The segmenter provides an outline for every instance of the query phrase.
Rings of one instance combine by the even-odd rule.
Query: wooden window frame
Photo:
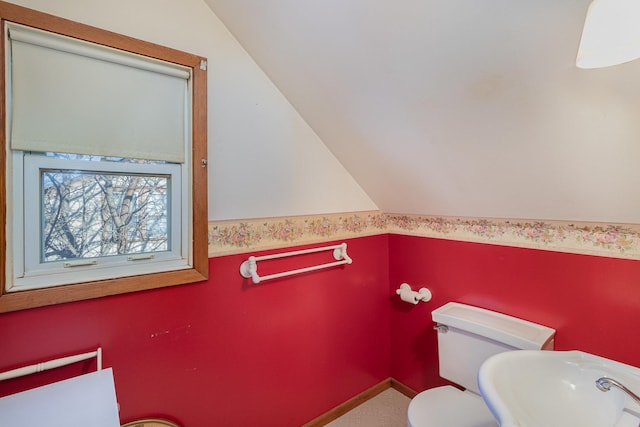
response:
[[[7,193],[6,189],[7,167],[6,96],[4,51],[6,47],[4,37],[0,43],[3,61],[0,70],[0,140],[3,146],[0,152],[0,174],[3,178],[0,188],[0,224],[0,313],[138,291],[203,281],[208,279],[207,202],[207,83],[206,58],[108,31],[12,4],[0,1],[0,22],[4,30],[5,21],[12,22],[146,56],[182,65],[192,69],[192,183],[191,187],[192,215],[192,243],[193,265],[188,269],[72,284],[39,289],[10,292],[6,292],[7,268]]]

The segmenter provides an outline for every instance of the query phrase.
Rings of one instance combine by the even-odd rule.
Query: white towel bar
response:
[[[0,381],[11,379],[64,366],[85,360],[95,357],[97,358],[97,371],[102,370],[102,351],[100,347],[95,351],[65,357],[27,366],[0,373]]]
[[[240,269],[241,275],[246,278],[251,278],[254,284],[259,283],[263,281],[312,271],[352,263],[352,259],[348,256],[346,242],[338,245],[294,251],[257,257],[251,256],[241,264]],[[333,250],[333,256],[337,261],[319,265],[307,267],[260,277],[257,272],[257,262],[279,258],[319,252],[329,250]]]

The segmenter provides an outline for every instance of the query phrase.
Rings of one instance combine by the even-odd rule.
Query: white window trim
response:
[[[13,260],[13,280],[8,283],[7,291],[11,292],[88,281],[107,279],[190,268],[190,260],[188,223],[185,219],[190,215],[181,195],[188,193],[180,164],[140,164],[109,162],[98,162],[60,159],[18,151],[13,153],[13,162],[14,204],[13,217],[14,231],[13,248],[15,256]],[[72,169],[94,172],[135,173],[163,174],[171,176],[170,207],[171,229],[170,233],[171,251],[154,253],[154,259],[129,260],[127,255],[122,255],[91,259],[95,264],[64,267],[65,261],[41,263],[40,258],[40,245],[42,241],[42,232],[40,212],[40,171],[42,169]],[[34,197],[23,198],[21,194],[33,194]],[[81,259],[76,263],[83,264]],[[24,239],[16,238],[22,235]]]

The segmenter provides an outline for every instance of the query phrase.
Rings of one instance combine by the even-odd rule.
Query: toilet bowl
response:
[[[411,400],[408,410],[408,427],[497,427],[497,423],[480,395],[477,383],[477,375],[480,367],[487,358],[501,352],[522,349],[552,350],[555,331],[550,328],[520,319],[476,307],[450,302],[432,312],[432,317],[436,324],[440,376],[464,388],[464,390],[451,386],[436,387],[419,393]]]
[[[480,396],[468,391],[463,391],[451,386],[443,386],[421,392],[411,400],[408,410],[409,427],[494,427],[498,426],[491,413]]]

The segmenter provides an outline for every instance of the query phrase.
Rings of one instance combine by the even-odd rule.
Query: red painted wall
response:
[[[446,383],[438,377],[436,335],[432,328],[431,311],[449,301],[456,301],[490,309],[556,328],[556,350],[578,349],[640,367],[640,341],[637,337],[640,324],[640,262],[636,261],[436,239],[391,235],[389,239],[390,267],[390,296],[402,282],[408,282],[415,290],[426,285],[433,293],[433,301],[412,306],[393,297],[391,307],[391,321],[392,377],[418,391]]]
[[[255,285],[239,276],[239,266],[247,255],[210,258],[210,280],[205,283],[181,286],[4,314],[0,315],[0,371],[78,352],[89,351],[100,345],[104,350],[104,366],[113,367],[122,422],[146,416],[164,416],[189,427],[228,426],[299,426],[388,377],[390,362],[387,235],[348,240],[348,250],[354,264]],[[89,363],[5,382],[0,384],[1,395],[92,369]],[[261,263],[258,272],[264,276],[279,269],[298,268],[334,260],[328,252]]]
[[[352,265],[254,285],[237,273],[245,254],[210,259],[211,278],[208,282],[16,312],[0,315],[0,371],[103,346],[105,366],[113,366],[122,422],[145,416],[164,416],[190,427],[226,426],[299,426],[390,376],[418,391],[445,383],[437,374],[436,337],[429,312],[448,301],[460,301],[531,320],[557,329],[556,349],[578,349],[640,366],[640,340],[636,340],[640,302],[640,262],[634,261],[415,237],[392,235],[348,240]],[[91,363],[0,383],[0,396],[92,369]],[[297,268],[328,261],[327,253],[261,263],[258,272],[264,275],[284,269]],[[433,293],[433,301],[415,306],[400,301],[395,292],[401,282],[408,282],[416,289],[426,285]]]

